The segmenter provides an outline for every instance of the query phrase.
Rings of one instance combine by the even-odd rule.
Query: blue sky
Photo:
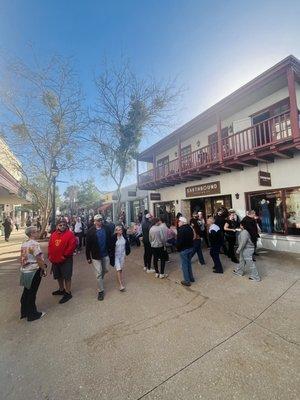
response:
[[[30,57],[29,42],[33,45],[38,56],[43,57],[55,52],[73,57],[83,85],[88,101],[94,101],[93,73],[99,68],[103,55],[117,63],[122,52],[130,58],[134,69],[139,75],[144,76],[150,73],[159,79],[165,79],[177,76],[179,84],[184,85],[186,89],[173,122],[173,128],[178,127],[280,60],[290,54],[300,57],[300,1],[296,0],[281,1],[277,0],[244,1],[232,0],[223,1],[181,0],[112,0],[108,1],[100,0],[0,0],[0,48],[26,59]],[[83,179],[88,176],[88,172],[81,172],[68,179]],[[103,179],[99,179],[95,170],[95,178],[99,188],[103,189]],[[127,178],[126,183],[134,182],[134,176]],[[114,188],[108,181],[104,187]],[[143,145],[156,141],[156,137]]]

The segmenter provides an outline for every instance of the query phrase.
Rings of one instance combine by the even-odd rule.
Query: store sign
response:
[[[161,194],[159,193],[150,193],[150,200],[153,201],[160,201],[161,199]]]
[[[128,197],[136,197],[136,191],[128,191]]]
[[[262,186],[271,186],[271,173],[262,171],[261,171],[258,172],[258,177],[259,185]]]
[[[186,188],[186,197],[206,196],[207,195],[218,194],[221,192],[220,185],[220,181],[215,181],[217,182],[214,182],[187,187]]]

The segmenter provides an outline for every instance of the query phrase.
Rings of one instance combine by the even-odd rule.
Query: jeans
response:
[[[211,257],[214,263],[214,267],[217,272],[223,272],[223,268],[221,263],[219,255],[220,255],[220,245],[211,245],[210,252]]]
[[[193,251],[191,255],[191,259],[193,258],[194,254],[196,254],[197,252],[198,258],[198,259],[201,265],[203,265],[205,264],[205,260],[204,259],[201,247],[202,243],[201,239],[194,239],[193,244]]]
[[[37,270],[33,278],[30,289],[28,289],[24,287],[23,293],[21,299],[21,317],[26,317],[29,319],[34,318],[38,312],[36,306],[35,301],[36,303],[36,296],[41,280],[40,270],[41,269]]]
[[[189,282],[194,281],[191,262],[191,256],[193,252],[193,248],[189,248],[180,252],[180,256],[182,269],[184,280],[185,281],[191,283]]]
[[[151,246],[150,243],[144,243],[144,267],[147,267],[145,268],[149,269],[151,268],[152,252]]]
[[[153,263],[156,273],[164,274],[165,267],[166,255],[163,247],[154,248],[153,246],[152,250],[153,258]],[[160,270],[159,272],[158,265],[158,259],[160,259]]]
[[[238,267],[235,270],[236,273],[242,276],[244,274],[246,267],[249,267],[250,273],[250,277],[256,281],[260,281],[261,280],[259,275],[254,260],[253,262],[253,257],[254,249],[250,249],[244,248],[240,253],[240,258]]]
[[[104,283],[103,279],[106,272],[107,273],[108,272],[109,258],[107,255],[106,257],[104,257],[99,260],[92,259],[92,263],[94,267],[96,275],[97,280],[98,282],[98,286],[99,292],[103,292],[104,290]]]

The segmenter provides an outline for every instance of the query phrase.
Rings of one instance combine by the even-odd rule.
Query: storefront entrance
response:
[[[218,209],[219,208],[223,206],[224,207],[228,209],[232,208],[232,202],[231,195],[227,195],[225,196],[205,197],[201,198],[193,199],[190,200],[190,204],[191,216],[193,212],[194,212],[202,211],[204,214],[205,219],[208,215],[215,214]]]
[[[166,221],[167,225],[170,225],[171,223],[175,218],[175,203],[176,202],[173,201],[169,202],[164,202],[154,203],[154,216],[158,218],[159,218],[163,217]]]

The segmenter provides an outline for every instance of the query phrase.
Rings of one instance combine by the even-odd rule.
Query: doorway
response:
[[[232,208],[232,202],[231,195],[226,195],[224,196],[219,196],[202,198],[192,199],[190,201],[190,206],[191,216],[193,212],[203,211],[204,215],[204,219],[205,218],[209,215],[215,214],[217,210],[221,207],[224,207],[228,209]]]

